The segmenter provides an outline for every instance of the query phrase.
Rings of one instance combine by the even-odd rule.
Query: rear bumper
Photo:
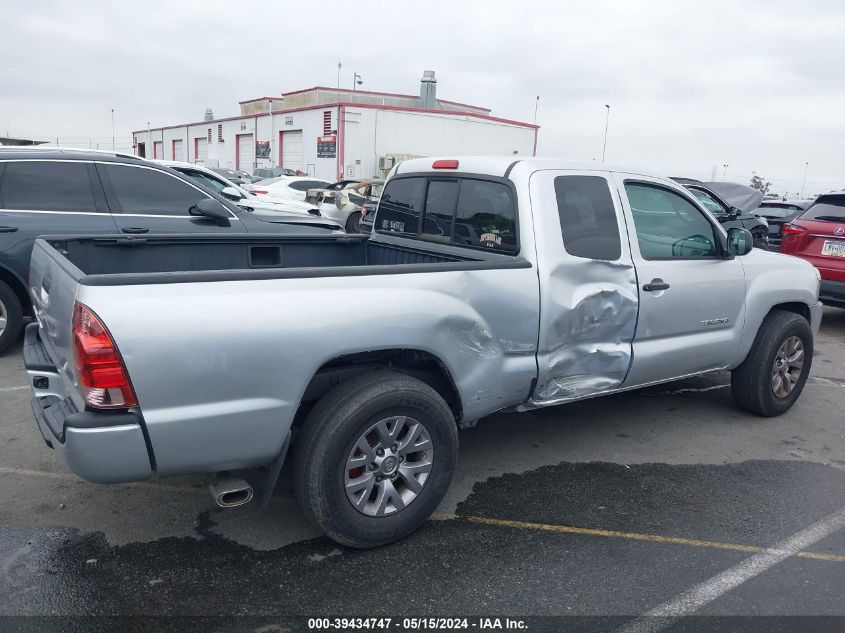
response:
[[[822,303],[838,307],[845,307],[845,282],[837,281],[831,281],[822,279],[820,283],[820,289],[819,298]]]
[[[72,472],[85,480],[96,483],[115,483],[150,479],[154,473],[143,430],[140,414],[132,411],[108,412],[79,411],[71,399],[60,395],[61,379],[38,338],[38,324],[31,324],[26,330],[24,362],[34,394],[31,404],[36,425],[47,445],[59,453]]]

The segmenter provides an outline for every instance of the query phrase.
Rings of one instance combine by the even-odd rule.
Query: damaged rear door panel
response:
[[[548,211],[534,214],[537,249],[546,270],[540,276],[541,314],[539,331],[538,378],[531,402],[525,407],[542,406],[593,395],[620,387],[629,373],[638,309],[637,278],[629,247],[619,195],[608,174],[593,171],[544,170],[534,172],[530,179],[532,207]]]

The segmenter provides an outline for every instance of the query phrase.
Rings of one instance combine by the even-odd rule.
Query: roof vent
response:
[[[214,115],[211,107],[205,109],[205,111],[203,120],[206,121],[213,121],[214,119]]]
[[[420,94],[420,108],[435,109],[436,107],[436,93],[437,81],[435,77],[435,71],[429,70],[425,70],[421,79]]]

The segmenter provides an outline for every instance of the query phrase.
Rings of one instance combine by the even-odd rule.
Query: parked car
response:
[[[306,202],[306,193],[310,188],[324,187],[329,182],[308,177],[300,177],[282,176],[262,181],[260,183],[244,186],[246,190],[258,196],[272,200],[278,199],[285,200],[294,200],[302,202]]]
[[[34,392],[33,409],[40,432],[74,472],[91,482],[114,483],[193,473],[230,471],[211,486],[213,497],[223,507],[268,499],[290,448],[294,489],[306,515],[335,541],[356,547],[372,547],[400,539],[421,525],[442,500],[455,469],[459,428],[497,411],[537,409],[713,371],[731,370],[733,398],[741,408],[762,416],[781,415],[795,403],[809,374],[822,308],[818,301],[818,272],[806,261],[753,248],[748,229],[724,229],[687,190],[663,178],[586,163],[507,156],[408,160],[393,168],[378,206],[374,235],[280,236],[156,236],[140,243],[59,237],[39,240],[33,253],[30,287],[39,321],[28,327],[23,360]],[[349,328],[360,321],[381,323],[378,328]]]
[[[253,211],[261,215],[267,213],[302,214],[306,215],[321,216],[316,206],[294,200],[270,199],[262,199],[234,183],[227,180],[212,170],[199,165],[174,161],[156,161],[161,164],[176,170],[202,185],[223,196],[230,200],[246,211]],[[338,223],[337,228],[342,228]]]
[[[774,250],[779,250],[781,242],[781,230],[784,225],[789,223],[800,215],[812,204],[812,200],[792,200],[779,199],[775,200],[763,200],[759,208],[755,211],[760,217],[764,217],[767,221],[769,225],[769,241],[770,247]]]
[[[238,185],[250,184],[249,179],[244,177],[243,172],[241,172],[226,168],[222,168],[210,167],[209,169],[215,173]]]
[[[821,276],[820,287],[820,297],[822,302],[834,306],[845,308],[845,193],[832,193],[819,196],[802,215],[782,227],[781,252],[805,259],[817,268]]]
[[[751,231],[754,241],[754,248],[769,249],[769,222],[755,213],[763,198],[763,194],[757,190],[738,183],[718,182],[703,182],[686,178],[672,178],[677,182],[683,184],[699,201],[726,229],[735,228],[745,228]]]
[[[164,232],[193,233],[326,233],[339,228],[333,221],[300,213],[272,213],[272,217],[257,217],[242,210],[204,185],[164,166],[129,155],[95,151],[0,147],[0,352],[17,341],[24,319],[31,311],[30,299],[26,292],[31,250],[36,237],[43,234],[127,234],[136,236]],[[199,205],[204,200],[209,207]]]
[[[296,176],[295,170],[277,167],[271,168],[258,168],[253,171],[252,178],[252,182],[258,182],[264,180],[285,176]]]
[[[362,209],[365,203],[370,202],[377,203],[384,185],[384,181],[379,179],[368,179],[357,181],[341,181],[324,188],[309,189],[306,196],[306,201],[315,204],[323,216],[334,220],[343,225],[348,233],[359,233],[359,225],[362,215]]]

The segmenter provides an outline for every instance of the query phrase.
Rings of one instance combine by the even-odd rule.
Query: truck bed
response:
[[[383,240],[373,240],[364,235],[324,236],[275,236],[235,235],[215,236],[170,234],[135,237],[116,236],[48,237],[42,239],[60,255],[64,266],[71,276],[87,285],[123,285],[222,280],[352,275],[427,271],[522,266],[525,262],[495,254],[467,252],[455,253],[455,249],[426,243],[425,250]]]

